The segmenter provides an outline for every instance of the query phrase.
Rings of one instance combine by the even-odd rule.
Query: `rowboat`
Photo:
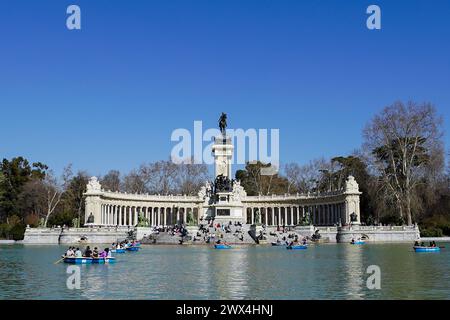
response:
[[[291,250],[305,250],[309,247],[306,245],[293,245],[291,246],[287,246],[286,249]]]
[[[100,264],[111,263],[115,263],[115,258],[113,257],[101,258],[81,257],[65,257],[64,259],[64,263],[75,264]]]
[[[215,249],[223,249],[221,250],[225,249],[229,249],[233,248],[229,245],[223,244],[215,244]]]
[[[122,248],[118,249],[112,249],[111,252],[114,253],[125,253],[126,250]]]
[[[131,246],[126,248],[127,251],[131,251],[136,252],[134,251],[139,251],[140,248],[135,246]]]
[[[280,242],[272,242],[271,245],[274,246],[286,246],[286,243]]]
[[[350,243],[350,244],[355,245],[361,245],[365,244],[365,242],[360,240],[359,241],[355,241]]]
[[[415,252],[440,252],[440,247],[427,247],[415,246],[414,249]]]

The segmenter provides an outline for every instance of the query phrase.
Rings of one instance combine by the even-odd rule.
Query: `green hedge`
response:
[[[441,237],[443,236],[443,232],[442,229],[435,227],[430,227],[425,229],[424,229],[420,231],[421,237]]]
[[[0,224],[0,238],[11,240],[23,240],[26,227],[22,224],[11,225],[4,223],[5,224]]]

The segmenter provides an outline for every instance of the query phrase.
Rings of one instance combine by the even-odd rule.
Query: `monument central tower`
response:
[[[242,187],[239,182],[232,179],[232,164],[234,147],[232,143],[232,137],[227,136],[226,132],[227,122],[227,115],[223,112],[219,119],[219,126],[221,134],[215,138],[212,148],[212,152],[215,160],[215,177],[213,185],[209,184],[200,191],[200,195],[204,198],[205,202],[204,206],[206,219],[213,219],[218,222],[225,223],[232,221],[237,221],[244,222],[244,217],[242,200],[246,195],[245,191]]]
[[[219,119],[219,127],[222,134],[223,135],[215,137],[215,141],[212,147],[212,151],[215,159],[215,179],[219,176],[223,176],[231,179],[232,173],[232,160],[234,147],[232,144],[231,137],[226,136],[227,119],[227,115],[223,112]]]

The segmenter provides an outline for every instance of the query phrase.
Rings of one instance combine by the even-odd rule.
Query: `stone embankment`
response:
[[[121,241],[127,238],[130,231],[132,231],[127,227],[123,228],[107,227],[102,228],[27,228],[25,232],[24,239],[22,243],[27,244],[106,244]]]
[[[179,234],[168,232],[155,233],[152,228],[106,227],[72,228],[26,228],[24,240],[20,243],[29,244],[97,244],[118,242],[130,237],[134,237],[146,244],[180,244],[180,240],[183,240],[183,244],[204,244],[213,243],[220,239],[225,243],[246,245],[257,244],[269,244],[278,240],[283,241],[288,241],[295,238],[302,239],[306,237],[311,238],[313,234],[317,233],[321,235],[321,242],[340,243],[350,242],[352,238],[363,238],[368,242],[411,242],[419,240],[420,234],[417,226],[362,226],[340,227],[316,227],[312,226],[279,228],[273,227],[264,228],[260,226],[252,225],[237,226],[233,224],[225,228],[206,225],[198,227],[187,227],[188,235],[182,239]],[[450,238],[422,238],[423,241],[450,241]],[[9,241],[3,243],[14,243]]]

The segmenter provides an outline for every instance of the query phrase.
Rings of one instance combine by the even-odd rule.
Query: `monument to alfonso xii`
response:
[[[269,240],[275,231],[286,230],[299,236],[311,236],[319,232],[322,238],[330,242],[347,242],[354,238],[364,237],[368,241],[415,241],[420,233],[417,226],[408,227],[404,226],[395,227],[387,226],[360,226],[360,193],[358,185],[353,176],[348,177],[342,190],[324,193],[292,194],[260,196],[248,196],[240,181],[232,179],[233,138],[226,133],[226,115],[223,113],[219,121],[220,135],[216,136],[212,148],[215,166],[215,177],[213,182],[206,182],[196,196],[178,195],[165,195],[133,194],[104,190],[96,177],[90,178],[85,195],[85,221],[84,228],[69,228],[39,229],[27,228],[24,243],[78,243],[82,240],[91,243],[111,243],[127,236],[130,231],[134,231],[138,240],[151,235],[158,229],[174,226],[184,226],[192,238],[197,235],[200,227],[210,225],[239,225],[244,236],[240,237],[240,243],[260,243],[256,237]],[[169,238],[163,240],[159,237],[160,243],[174,241]]]
[[[215,162],[215,178],[213,183],[206,182],[196,196],[189,196],[133,194],[114,192],[103,190],[96,177],[92,177],[87,187],[85,207],[86,217],[85,226],[137,226],[140,217],[147,221],[150,227],[178,225],[197,225],[204,221],[213,221],[219,223],[235,223],[263,225],[268,227],[305,225],[305,221],[315,226],[358,225],[360,217],[359,192],[358,184],[352,176],[348,177],[344,189],[336,192],[317,194],[276,195],[268,196],[247,196],[246,192],[239,182],[232,179],[232,161],[234,148],[232,138],[226,134],[226,115],[222,114],[219,120],[219,127],[222,134],[216,137],[212,149]]]

